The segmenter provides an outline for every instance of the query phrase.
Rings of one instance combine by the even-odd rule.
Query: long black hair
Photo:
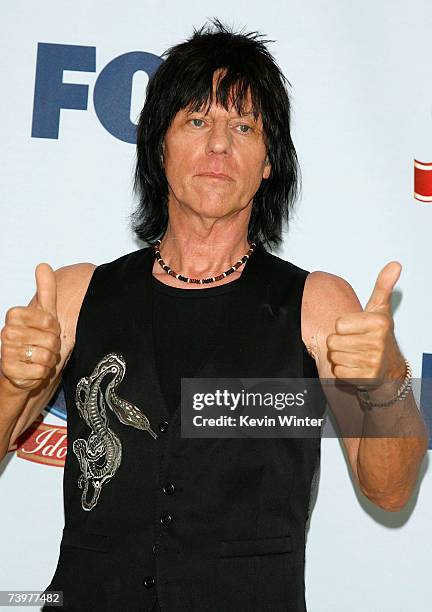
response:
[[[218,82],[215,90],[216,100],[227,109],[230,99],[239,114],[243,113],[249,88],[255,119],[260,113],[271,172],[268,179],[263,179],[254,197],[248,229],[248,239],[270,247],[279,246],[282,241],[283,223],[289,224],[290,213],[300,189],[300,170],[290,131],[290,118],[291,108],[287,85],[291,85],[266,47],[270,40],[260,40],[264,36],[256,32],[235,32],[215,18],[198,30],[194,29],[192,36],[184,42],[171,47],[161,55],[164,61],[149,79],[146,91],[146,101],[140,114],[137,130],[136,162],[133,188],[139,199],[139,204],[131,216],[131,228],[140,240],[151,243],[162,237],[166,230],[168,221],[168,186],[162,162],[162,145],[165,134],[178,111],[185,107],[196,111],[212,101],[214,71],[224,68],[224,75]]]

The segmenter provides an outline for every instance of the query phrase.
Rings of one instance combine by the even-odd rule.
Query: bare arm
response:
[[[28,391],[16,387],[3,373],[0,360],[0,460],[5,456],[7,452],[14,444],[17,438],[31,425],[53,396],[60,383],[63,370],[73,350],[75,339],[76,323],[81,305],[95,266],[89,263],[81,263],[63,267],[55,271],[57,283],[57,315],[61,330],[61,346],[57,363],[52,369],[49,376],[36,388]],[[27,305],[34,306],[36,301],[36,293]]]
[[[411,495],[418,477],[419,468],[427,448],[428,440],[426,427],[411,392],[404,400],[398,401],[396,406],[387,408],[382,413],[363,411],[356,396],[341,398],[334,385],[323,385],[330,407],[343,432],[348,423],[343,418],[356,419],[355,429],[363,434],[358,437],[342,437],[346,449],[353,474],[361,490],[372,502],[389,511],[398,511],[406,504]],[[327,379],[335,378],[333,367],[328,354],[327,339],[330,334],[335,333],[335,321],[340,315],[363,311],[360,303],[350,284],[338,276],[319,271],[310,274],[306,280],[304,309],[305,321],[305,343],[316,362],[320,378]],[[385,400],[382,389],[370,393],[371,397],[380,400]],[[393,423],[397,425],[397,436],[385,437],[385,433],[390,431]],[[366,432],[374,430],[374,434],[380,433],[380,426],[383,433],[382,437],[368,437]],[[402,373],[395,367],[394,378],[396,384]]]

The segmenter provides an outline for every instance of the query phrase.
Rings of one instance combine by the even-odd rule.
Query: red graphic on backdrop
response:
[[[432,163],[424,163],[414,159],[414,198],[420,201],[432,203]]]
[[[67,427],[43,423],[41,415],[32,424],[16,441],[15,445],[8,450],[12,451],[16,451],[17,456],[23,459],[35,462],[58,467],[64,467],[65,458],[67,450]]]

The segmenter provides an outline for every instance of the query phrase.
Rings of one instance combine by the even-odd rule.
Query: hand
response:
[[[344,315],[337,318],[335,322],[336,333],[329,334],[327,341],[328,354],[333,373],[336,378],[350,379],[370,379],[353,382],[358,388],[369,389],[377,388],[385,381],[403,378],[405,374],[405,363],[394,335],[394,324],[391,308],[391,296],[394,286],[398,280],[401,272],[401,266],[399,262],[391,261],[379,273],[372,293],[363,311]]]
[[[5,325],[1,331],[1,370],[4,376],[16,387],[28,391],[36,388],[52,375],[52,370],[60,359],[61,339],[61,330],[57,315],[57,286],[55,273],[48,263],[39,263],[35,269],[36,287],[36,294],[30,305],[23,307],[18,306],[10,308],[6,314]],[[29,344],[33,348],[31,363],[26,362],[26,350]]]

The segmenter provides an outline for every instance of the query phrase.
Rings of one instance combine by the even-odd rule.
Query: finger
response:
[[[51,351],[43,347],[31,345],[31,360],[30,362],[27,360],[26,353],[28,346],[27,344],[15,349],[16,355],[16,360],[20,362],[24,363],[28,365],[41,365],[49,369],[55,366],[57,362],[57,355]]]
[[[377,318],[382,319],[379,323],[384,323],[387,317],[383,314],[364,312],[355,312],[338,317],[335,321],[335,330],[337,334],[347,335],[352,334],[358,334],[367,333],[374,329],[377,324]]]
[[[326,342],[328,350],[334,351],[351,352],[357,352],[374,349],[375,345],[366,333],[362,334],[331,334],[327,337]]]
[[[55,273],[49,264],[45,263],[41,263],[36,266],[35,272],[37,292],[37,303],[40,308],[48,312],[57,319],[57,285]]]
[[[26,307],[16,306],[8,310],[6,314],[5,321],[6,325],[18,325],[41,330],[46,330],[56,334],[60,334],[60,325],[58,319],[54,317],[46,311],[39,308],[24,306]]]
[[[3,334],[4,341],[9,345],[18,349],[19,349],[30,344],[33,346],[39,346],[56,354],[60,352],[61,346],[60,336],[49,331],[41,330],[34,328],[26,327],[22,326],[8,325]]]
[[[361,358],[361,354],[356,352],[352,352],[330,351],[331,362],[335,365],[341,365],[345,367],[353,368],[357,369],[365,367],[367,364],[366,353],[364,358]]]
[[[60,361],[60,355],[53,352],[43,347],[32,345],[31,362],[26,359],[26,351],[29,345],[23,345],[17,346],[9,344],[2,346],[2,372],[10,378],[16,377],[22,379],[26,378],[26,375],[32,372],[35,375],[31,377],[37,379],[41,376],[49,375],[51,369],[55,367]]]
[[[391,306],[391,295],[394,287],[400,276],[402,268],[401,264],[395,260],[385,265],[378,275],[371,295],[366,305],[364,310],[369,312],[383,310],[390,310]]]
[[[56,364],[56,361],[52,359],[52,358],[45,363],[34,362],[33,357],[36,357],[36,351],[32,354],[32,362],[28,363],[22,360],[24,354],[22,350],[20,355],[16,354],[13,360],[8,359],[2,366],[2,371],[9,379],[25,381],[30,380],[44,380],[50,376],[53,368]],[[44,361],[40,354],[37,358],[41,361]]]

